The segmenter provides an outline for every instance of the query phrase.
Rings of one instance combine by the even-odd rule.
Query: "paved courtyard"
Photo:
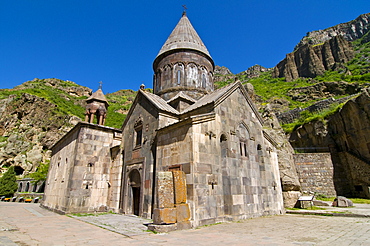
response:
[[[150,221],[134,217],[114,214],[95,216],[72,218],[64,215],[60,215],[41,208],[36,204],[0,202],[0,245],[8,246],[13,245],[337,245],[370,245],[370,218],[356,217],[322,216],[291,214],[251,219],[237,222],[225,223],[189,230],[177,231],[166,234],[156,234],[146,231],[145,223]]]

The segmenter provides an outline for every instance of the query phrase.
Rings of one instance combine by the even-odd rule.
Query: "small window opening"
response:
[[[202,87],[205,88],[206,86],[206,76],[204,73],[202,76]]]
[[[247,156],[247,145],[248,144],[244,143],[244,156]]]
[[[181,83],[181,72],[179,69],[177,72],[177,84],[180,85]]]
[[[257,150],[262,150],[262,147],[259,143],[257,146]]]
[[[225,134],[222,134],[220,138],[220,142],[228,141],[227,140],[227,138]]]
[[[244,143],[240,142],[240,154],[242,157],[243,153],[243,144]]]
[[[143,127],[143,125],[142,121],[138,121],[140,122],[136,123],[134,129],[135,127],[135,136],[136,134],[135,143],[135,147],[141,146],[142,144]]]
[[[142,142],[142,128],[138,129],[134,129],[136,130],[136,135],[137,133],[136,138],[136,146],[140,146]]]

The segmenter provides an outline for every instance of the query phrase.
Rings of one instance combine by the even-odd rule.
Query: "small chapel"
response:
[[[178,229],[194,227],[219,222],[245,219],[259,216],[280,214],[284,213],[283,201],[276,148],[278,144],[263,130],[263,120],[242,84],[238,81],[217,90],[214,89],[213,76],[215,66],[212,57],[184,12],[179,21],[155,58],[153,64],[153,93],[149,92],[142,85],[120,129],[104,126],[108,103],[101,89],[93,93],[87,101],[85,122],[80,122],[53,146],[49,171],[42,206],[60,213],[74,213],[111,211],[151,218],[156,225],[176,225]]]

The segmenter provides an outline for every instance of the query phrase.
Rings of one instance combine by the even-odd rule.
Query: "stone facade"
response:
[[[80,123],[53,147],[53,155],[46,187],[44,206],[63,212],[115,211],[154,219],[154,230],[167,231],[171,228],[183,229],[217,222],[244,219],[258,216],[284,213],[283,202],[277,154],[277,143],[263,130],[263,121],[244,87],[239,81],[215,91],[213,85],[213,75],[214,65],[211,57],[187,17],[183,15],[173,32],[163,46],[154,62],[154,94],[146,91],[142,86],[135,99],[120,130],[89,123]]]
[[[333,179],[334,177],[334,170],[332,162],[330,153],[302,153],[300,154],[295,154],[294,157],[295,163],[298,173],[299,179],[301,186],[303,192],[312,192],[317,195],[336,196],[336,192]]]
[[[53,154],[51,160],[51,164],[46,182],[43,206],[62,213],[72,213],[96,211],[107,211],[108,207],[113,208],[117,206],[116,202],[110,193],[111,181],[115,174],[111,175],[111,166],[113,161],[111,155],[111,148],[120,144],[121,132],[117,129],[86,123],[78,123],[72,130],[53,146],[52,150]]]

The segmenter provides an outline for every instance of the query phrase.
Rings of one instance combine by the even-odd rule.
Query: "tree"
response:
[[[46,180],[48,172],[49,167],[49,163],[50,161],[45,162],[47,163],[41,163],[39,167],[37,168],[36,172],[32,173],[31,173],[27,176],[33,179],[35,180],[33,182],[37,184],[38,183]]]
[[[8,168],[7,172],[3,174],[3,175],[0,179],[0,196],[5,196],[9,197],[14,195],[13,194],[17,191],[18,186],[16,180],[16,175],[14,170],[14,166],[12,166]]]

